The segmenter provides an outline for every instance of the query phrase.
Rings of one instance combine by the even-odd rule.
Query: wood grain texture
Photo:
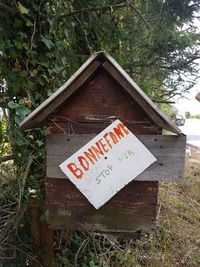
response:
[[[45,101],[36,109],[31,113],[29,115],[20,125],[19,129],[24,129],[37,127],[46,124],[42,122],[45,120],[46,116],[47,117],[59,107],[66,99],[70,98],[73,93],[87,82],[87,81],[92,79],[94,74],[100,66],[101,64],[98,60],[91,62],[91,63],[88,67],[83,70],[85,71],[78,72],[78,73],[74,79],[70,79],[70,82],[65,83],[62,87]]]
[[[35,122],[34,120],[37,116],[39,114],[43,111],[42,110],[46,109],[50,103],[59,96],[66,90],[71,83],[77,79],[94,60],[97,60],[98,56],[98,54],[94,54],[69,78],[64,84],[49,97],[34,110],[22,121],[19,127],[19,129],[28,129],[28,127],[35,127]]]
[[[101,123],[102,122],[98,123],[85,122],[81,121],[81,123],[73,123],[67,124],[69,123],[61,121],[56,121],[56,124],[51,121],[47,122],[46,134],[65,134],[72,133],[72,129],[75,134],[85,134],[90,133],[97,134],[104,130],[104,129],[110,125],[111,124],[107,122]],[[144,134],[148,135],[155,134],[161,134],[162,130],[159,127],[147,122],[142,124],[140,123],[130,123],[125,120],[123,120],[119,117],[116,117],[116,119],[119,119],[125,123],[130,130],[136,134]]]
[[[137,135],[138,139],[144,144],[157,159],[158,160],[135,179],[135,180],[140,181],[182,181],[184,168],[185,156],[186,137],[184,136],[168,135],[164,136],[160,135]],[[71,136],[65,135],[57,135],[47,135],[46,145],[47,161],[47,177],[50,178],[65,179],[67,178],[59,168],[59,164],[60,164],[96,136],[97,135],[91,134],[83,134]]]
[[[77,93],[72,99],[66,102],[55,111],[55,114],[58,115],[69,118],[73,118],[73,120],[78,121],[90,121],[90,118],[96,117],[97,118],[114,116],[120,118],[123,122],[124,120],[135,121],[142,121],[153,122],[146,113],[142,111],[141,106],[125,94],[123,88],[112,79],[104,70],[100,70],[98,73],[90,83],[83,87]]]
[[[69,98],[73,93],[87,82],[87,81],[92,79],[93,75],[101,65],[99,61],[95,61],[81,74],[80,74],[78,79],[74,81],[73,82],[72,84],[68,86],[67,90],[65,90],[53,101],[48,106],[47,110],[44,109],[37,117],[37,121],[40,122],[44,120],[47,116],[53,112],[62,105],[65,100]]]
[[[153,181],[133,181],[119,192],[97,211],[68,179],[56,179],[61,176],[58,172],[58,165],[67,158],[67,156],[76,151],[91,139],[91,134],[97,134],[107,127],[111,122],[100,120],[95,124],[93,118],[105,119],[111,116],[119,119],[125,123],[129,129],[135,133],[147,135],[156,134],[161,134],[161,128],[139,101],[137,101],[123,88],[124,84],[120,84],[113,76],[100,66],[94,73],[93,77],[74,91],[73,97],[67,97],[53,112],[53,107],[43,123],[48,126],[47,131],[47,166],[46,193],[47,219],[53,229],[83,229],[101,232],[123,234],[132,234],[139,231],[151,232],[155,225],[157,207],[158,179],[161,175],[159,170],[158,177],[154,177],[155,169],[150,176]],[[147,142],[151,148],[155,148],[159,156],[159,150],[166,150],[168,145],[168,154],[174,154],[174,147],[169,145],[167,141],[161,143],[158,136],[150,136],[151,143]],[[72,137],[67,135],[71,126],[76,135]],[[166,168],[163,164],[164,159],[162,157],[160,167]],[[107,57],[103,54],[104,59],[98,62],[104,63]],[[75,123],[68,124],[67,119],[75,121]],[[58,116],[64,117],[66,121],[59,120]],[[56,119],[54,122],[48,119]],[[157,141],[157,147],[153,144]],[[149,180],[149,174],[145,177]],[[168,171],[170,173],[171,164]],[[179,151],[182,156],[180,147]],[[175,157],[172,157],[173,162]]]
[[[83,82],[81,77],[87,76],[88,79],[92,77],[94,71],[93,67],[98,65],[97,68],[102,67],[108,71],[112,77],[113,80],[117,80],[121,85],[125,91],[129,94],[131,100],[136,101],[145,113],[146,107],[149,112],[149,117],[157,123],[162,123],[159,126],[170,130],[175,133],[179,134],[181,133],[180,129],[169,120],[163,113],[159,111],[155,105],[151,100],[139,87],[110,55],[102,51],[101,52],[96,53],[89,58],[76,72],[69,80],[47,99],[38,107],[26,117],[20,125],[18,129],[26,129],[46,125],[46,118],[57,108],[57,104],[60,105],[64,100],[68,99],[71,95],[73,93],[81,87]],[[80,85],[75,89],[70,89],[71,85],[75,82]]]
[[[46,179],[46,191],[47,219],[50,225],[54,229],[70,229],[89,230],[97,232],[122,233],[129,233],[130,234],[139,231],[151,232],[155,225],[157,199],[158,183],[154,182],[132,182],[118,193],[102,207],[97,211],[88,201],[70,181],[59,179],[61,180],[53,179]]]
[[[132,80],[120,67],[120,69],[118,68],[118,64],[115,66],[108,61],[105,61],[103,64],[104,69],[112,76],[114,80],[118,82],[130,96],[133,99],[139,104],[143,111],[143,113],[149,114],[149,118],[154,121],[155,124],[158,125],[164,129],[166,129],[173,132],[177,134],[181,134],[181,130],[168,119],[165,115],[161,113],[151,100],[149,98]],[[119,71],[121,69],[122,71]]]
[[[98,133],[104,129],[109,125],[107,118],[113,117],[127,123],[127,125],[134,132],[139,134],[144,133],[148,134],[160,132],[160,127],[156,125],[152,121],[147,114],[143,112],[139,105],[124,93],[124,91],[105,71],[99,70],[99,71],[94,78],[89,84],[84,85],[81,89],[77,91],[73,98],[67,100],[53,113],[51,115],[45,123],[48,127],[48,132],[55,133],[69,133],[69,126],[66,119],[76,122],[71,124],[75,133]],[[94,119],[99,119],[98,123],[95,123]],[[56,123],[49,121],[49,119],[53,119]]]
[[[152,107],[152,108],[159,116],[164,122],[165,126],[166,126],[174,133],[179,135],[183,133],[182,132],[165,114],[161,112],[153,102],[145,93],[133,80],[125,71],[110,55],[106,53],[105,55],[107,60],[105,62],[107,61],[108,62],[116,69],[117,69],[118,73],[123,76],[132,87],[133,89],[137,91],[140,95],[148,104],[148,105]],[[163,128],[166,129],[165,127]]]

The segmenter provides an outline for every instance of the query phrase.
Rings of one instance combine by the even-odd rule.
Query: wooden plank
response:
[[[85,121],[89,122],[91,118],[97,118],[101,119],[104,118],[104,123],[106,120],[106,118],[113,117],[117,117],[124,121],[139,121],[150,122],[152,125],[152,120],[150,120],[147,114],[143,113],[141,108],[135,101],[131,101],[129,95],[128,97],[121,86],[111,78],[109,74],[104,70],[100,70],[90,83],[88,83],[84,86],[81,89],[71,100],[59,107],[59,110],[54,114],[62,117],[71,119],[75,121],[79,121],[83,122]]]
[[[115,67],[107,61],[103,64],[103,66],[105,69],[126,91],[142,108],[144,113],[147,113],[152,120],[158,125],[162,125],[163,122],[153,109],[138,92],[139,91],[134,90],[130,83],[128,81],[123,75],[121,75]]]
[[[117,118],[126,123],[135,133],[158,133],[158,127],[149,119],[147,115],[143,113],[139,105],[128,97],[120,85],[113,80],[105,70],[104,71],[100,71],[90,83],[85,85],[69,101],[63,103],[55,113],[51,117],[55,122],[55,123],[47,121],[45,125],[48,125],[48,131],[55,133],[64,133],[64,131],[69,132],[68,123],[71,120],[75,122],[71,124],[75,133],[98,133],[111,123],[110,117],[117,119]]]
[[[47,99],[38,107],[25,118],[22,122],[19,127],[19,129],[24,129],[36,127],[41,124],[42,121],[68,98],[79,88],[86,82],[99,67],[102,64],[98,61],[93,61],[94,57],[93,59],[88,61],[88,63],[83,65],[68,81],[53,94]]]
[[[90,133],[97,134],[101,132],[103,130],[111,124],[106,122],[102,123],[92,123],[88,122],[82,123],[71,123],[69,128],[69,124],[66,122],[60,121],[56,121],[56,124],[52,122],[48,122],[47,124],[46,133],[47,135],[52,134],[67,134],[73,130],[74,133],[79,134],[86,134]],[[130,123],[119,118],[120,120],[124,122],[129,129],[136,134],[144,134],[148,135],[157,134],[161,134],[162,130],[156,126],[151,124],[151,125],[143,123],[144,124],[138,124]]]
[[[53,262],[55,253],[54,248],[54,234],[53,230],[49,228],[49,226],[46,221],[47,220],[41,220],[41,217],[40,220],[40,234],[41,238],[40,245],[41,246],[45,249],[43,251],[44,263],[47,264],[43,266],[51,266],[52,262]]]
[[[157,200],[158,182],[132,182],[118,193],[102,207],[97,211],[78,190],[70,181],[54,179],[46,179],[46,198],[47,212],[46,214],[48,222],[53,229],[74,229],[96,231],[94,232],[123,233],[132,234],[137,231],[151,232],[155,226]]]
[[[185,159],[185,155],[186,137],[183,135],[179,136],[173,135],[168,135],[164,136],[160,135],[138,135],[139,140],[148,148],[157,159],[158,160],[134,180],[141,181],[181,181],[183,177],[184,165]],[[47,144],[46,148],[47,156],[47,177],[49,178],[66,179],[66,176],[63,174],[58,166],[61,163],[70,156],[83,146],[95,136],[94,134],[83,134],[79,135],[75,135],[71,136],[67,135],[47,135]]]
[[[143,110],[143,112],[149,114],[149,116],[155,123],[161,127],[170,131],[177,134],[181,134],[181,130],[175,125],[163,114],[159,111],[155,105],[150,99],[133,81],[117,63],[114,67],[109,61],[107,61],[102,64],[105,70],[107,70],[110,74],[126,91],[140,106]],[[114,62],[113,59],[112,62]]]
[[[19,129],[25,129],[37,127],[42,125],[41,123],[43,119],[47,117],[54,110],[57,105],[61,104],[63,100],[71,96],[72,92],[69,87],[75,82],[82,84],[82,80],[81,75],[87,70],[91,69],[95,64],[102,65],[121,85],[128,93],[131,98],[136,100],[140,99],[142,101],[138,101],[138,104],[143,107],[143,111],[148,110],[149,112],[149,116],[153,118],[155,122],[159,122],[161,127],[166,128],[175,133],[179,134],[181,133],[180,129],[169,120],[163,113],[159,111],[155,105],[151,100],[139,87],[129,76],[121,67],[111,56],[104,52],[100,51],[89,58],[77,71],[69,80],[47,99],[38,107],[26,117],[20,125]],[[92,71],[88,76],[92,75]],[[66,95],[63,99],[62,95]]]
[[[181,134],[182,132],[165,114],[161,112],[153,102],[145,93],[132,79],[123,69],[110,55],[106,53],[106,58],[109,63],[116,69],[117,69],[118,73],[126,79],[128,83],[132,86],[132,91],[134,90],[138,92],[142,99],[144,99],[149,106],[150,107],[154,110],[163,121],[165,125],[166,126],[170,129],[169,130],[176,134]],[[165,126],[164,129],[166,128],[167,129]],[[104,63],[103,65],[105,66]]]
[[[77,79],[82,72],[92,63],[97,56],[98,55],[94,54],[69,78],[64,84],[49,97],[33,111],[22,121],[19,127],[19,129],[28,129],[29,125],[32,125],[34,123],[34,119],[43,109],[47,108],[48,104],[52,102],[58,96],[63,93],[63,92],[73,81]]]

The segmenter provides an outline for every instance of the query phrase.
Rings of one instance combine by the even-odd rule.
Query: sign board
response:
[[[152,154],[137,138],[134,134],[130,132],[126,126],[121,121],[116,120],[99,134],[74,154],[63,162],[59,166],[64,173],[97,210],[99,208],[103,205],[119,191],[152,164],[156,159]]]

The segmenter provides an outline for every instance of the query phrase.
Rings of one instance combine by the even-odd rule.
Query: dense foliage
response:
[[[179,93],[188,87],[183,76],[196,75],[195,60],[199,58],[199,35],[193,23],[193,19],[200,6],[199,1],[179,0],[129,1],[125,2],[104,0],[100,1],[83,0],[67,1],[24,1],[18,2],[5,0],[0,3],[1,10],[0,14],[1,32],[0,42],[1,58],[1,76],[3,96],[7,94],[10,102],[14,96],[22,106],[28,106],[32,109],[40,103],[65,80],[95,51],[104,50],[110,53],[126,70],[134,79],[149,95],[157,100]],[[1,104],[7,107],[7,102]]]
[[[43,156],[43,133],[41,129],[19,133],[16,128],[25,116],[68,79],[79,66],[93,53],[100,50],[104,50],[110,53],[151,98],[157,102],[168,101],[172,96],[180,94],[191,87],[198,74],[197,61],[200,57],[199,46],[199,35],[193,21],[198,15],[200,4],[199,0],[154,0],[150,1],[144,0],[123,1],[99,0],[72,0],[68,1],[60,0],[56,1],[36,0],[32,1],[24,0],[17,1],[1,0],[0,5],[0,105],[3,118],[1,124],[1,143],[0,152],[2,157],[1,161],[14,157],[16,166],[15,176],[19,178],[21,171],[25,169],[25,173],[18,184],[23,187],[20,191],[20,201],[17,214],[20,219],[14,222],[14,230],[20,225],[27,206],[29,196],[28,187],[36,190],[40,199],[42,196],[44,171]],[[25,242],[27,237],[24,233],[20,237]]]

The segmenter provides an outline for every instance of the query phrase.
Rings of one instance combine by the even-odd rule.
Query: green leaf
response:
[[[1,39],[0,42],[0,50],[3,50],[6,46],[5,41]]]
[[[11,109],[16,109],[21,106],[13,101],[9,101],[11,102],[8,102],[8,107]]]
[[[35,77],[37,75],[38,71],[37,69],[32,70],[34,71],[30,71],[30,73],[31,77]]]
[[[26,23],[27,28],[28,27],[32,27],[33,25],[33,24],[29,19]]]
[[[36,141],[36,142],[40,148],[43,144],[43,141],[39,140]]]
[[[72,21],[71,22],[71,26],[74,27],[76,26],[76,23]]]
[[[60,71],[64,68],[56,66],[51,70],[51,71],[56,74],[58,74],[60,72],[62,72]]]
[[[23,118],[18,115],[15,115],[14,120],[17,125],[19,125],[23,119]]]
[[[48,90],[47,91],[47,95],[48,97],[52,95],[52,91]]]
[[[17,48],[20,49],[22,48],[22,45],[20,41],[16,40],[14,40],[14,43]]]
[[[20,19],[15,19],[14,22],[13,26],[14,28],[18,28],[23,27],[22,21],[18,20]]]
[[[49,59],[45,56],[47,55],[42,54],[40,55],[39,55],[37,64],[39,64],[47,68],[49,68],[49,63],[50,65]]]
[[[19,2],[18,1],[18,6],[21,13],[24,14],[28,14],[29,13],[29,9],[28,9]]]
[[[28,49],[28,45],[26,43],[22,43],[23,49],[24,47],[27,51]]]
[[[30,110],[27,108],[19,105],[16,110],[16,111],[21,117],[25,117],[26,115],[30,113]]]
[[[41,41],[45,44],[48,49],[52,49],[50,48],[54,46],[53,42],[49,39],[48,39],[43,36],[42,35]]]

